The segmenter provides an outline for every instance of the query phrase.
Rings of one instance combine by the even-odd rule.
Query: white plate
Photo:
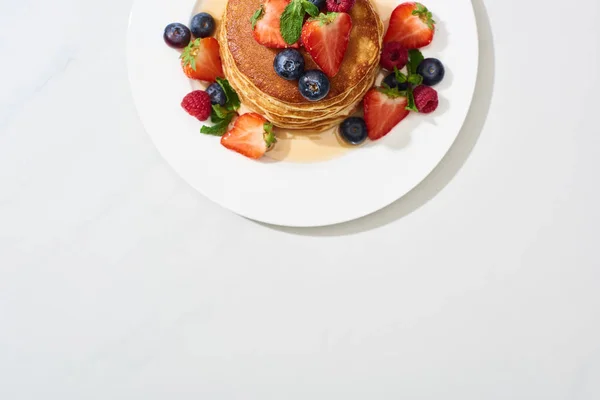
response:
[[[470,0],[428,0],[424,2],[434,14],[439,27],[432,45],[423,50],[425,56],[440,58],[447,68],[447,77],[437,88],[441,96],[439,109],[430,116],[411,114],[386,137],[329,161],[310,163],[252,161],[222,147],[217,138],[199,134],[200,124],[180,109],[180,101],[190,90],[190,83],[181,72],[176,53],[165,45],[162,38],[163,29],[168,23],[177,21],[187,23],[194,6],[194,0],[137,0],[132,8],[128,36],[128,64],[133,96],[143,124],[163,157],[190,185],[215,202],[245,217],[272,224],[291,226],[321,226],[344,222],[370,214],[390,204],[410,191],[432,171],[451,146],[458,134],[469,109],[476,80],[478,61],[478,42],[475,18]],[[376,2],[382,18],[386,24],[393,6],[402,2],[385,0]]]

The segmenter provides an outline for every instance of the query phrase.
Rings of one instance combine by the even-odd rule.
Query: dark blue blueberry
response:
[[[207,94],[209,95],[211,100],[211,104],[216,105],[224,106],[226,104],[227,98],[225,93],[223,89],[220,84],[215,82],[209,86],[206,90]]]
[[[325,9],[326,5],[326,0],[308,0],[320,9],[318,10],[322,10],[321,11]]]
[[[437,84],[443,80],[445,74],[445,70],[443,65],[438,59],[432,58],[427,58],[422,61],[419,65],[417,69],[417,73],[423,77],[423,84],[429,86],[433,86]]]
[[[167,45],[173,48],[185,48],[189,43],[191,39],[191,34],[189,29],[184,25],[180,23],[171,23],[165,28],[163,38]]]
[[[204,38],[212,36],[214,32],[215,28],[215,22],[213,18],[210,14],[202,12],[198,14],[193,17],[190,24],[190,28],[193,35],[197,38]]]
[[[394,73],[391,73],[382,81],[391,88],[398,88],[399,91],[404,91],[408,89],[408,84],[407,82],[401,83],[397,81]]]
[[[357,145],[363,143],[366,139],[368,135],[367,127],[365,122],[363,118],[357,117],[350,117],[345,119],[340,126],[340,135],[342,139],[346,142],[350,144]]]
[[[303,97],[310,101],[317,101],[326,97],[330,89],[330,82],[327,76],[321,70],[308,70],[300,77],[298,86],[300,92]]]
[[[276,73],[281,77],[287,80],[295,80],[299,78],[304,71],[305,65],[305,61],[302,55],[298,50],[292,49],[286,49],[277,54],[274,60],[274,68]]]

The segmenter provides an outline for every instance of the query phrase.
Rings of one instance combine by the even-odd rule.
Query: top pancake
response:
[[[300,95],[296,81],[288,81],[283,79],[276,74],[273,67],[273,60],[280,49],[271,49],[257,43],[253,37],[252,28],[250,21],[253,14],[261,6],[261,0],[229,0],[227,5],[225,27],[228,47],[238,70],[244,75],[262,92],[282,102],[293,104],[310,103]],[[339,72],[336,76],[330,79],[330,92],[325,100],[331,99],[344,93],[358,84],[372,68],[379,56],[380,48],[380,32],[378,28],[381,24],[378,16],[368,0],[357,0],[350,12],[353,25],[347,50]],[[307,69],[319,69],[305,49],[301,49],[305,59]]]

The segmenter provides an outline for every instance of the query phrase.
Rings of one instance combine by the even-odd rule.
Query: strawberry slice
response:
[[[266,0],[255,13],[252,18],[253,35],[255,40],[259,43],[270,48],[300,48],[298,43],[291,45],[287,44],[283,38],[280,31],[280,22],[281,16],[291,0]]]
[[[424,47],[428,45],[432,42],[435,31],[435,22],[432,17],[432,13],[421,3],[410,2],[404,3],[395,8],[391,15],[389,27],[384,39],[384,44],[393,41],[398,42],[404,47],[408,49],[416,49]]]
[[[210,38],[198,39],[191,42],[183,51],[181,57],[181,62],[184,73],[190,78],[205,81],[211,82],[215,81],[217,77],[224,77],[220,55],[219,51],[220,47],[218,42],[215,38],[209,37]]]
[[[407,98],[396,89],[373,88],[367,92],[363,100],[364,110],[364,117],[368,132],[368,137],[372,140],[376,140],[381,138],[388,134],[393,128],[407,116],[409,112],[406,108],[408,102]]]
[[[221,144],[225,147],[253,159],[257,159],[261,157],[277,142],[272,130],[273,126],[265,118],[258,114],[254,113],[246,113],[237,118],[232,129],[227,132],[221,139]]]
[[[330,13],[326,14],[321,14],[317,17],[311,18],[304,24],[302,31],[301,40],[305,48],[310,55],[323,72],[330,77],[334,77],[339,71],[347,49],[352,25],[352,21],[350,15],[346,13]]]

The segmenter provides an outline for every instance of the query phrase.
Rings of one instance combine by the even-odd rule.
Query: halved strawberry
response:
[[[396,89],[374,88],[367,92],[363,100],[364,112],[364,117],[367,127],[368,135],[371,140],[377,140],[388,134],[391,130],[410,113],[406,108],[409,100]]]
[[[296,43],[291,45],[287,44],[280,33],[280,22],[281,16],[291,0],[265,0],[259,9],[255,13],[252,18],[253,36],[258,43],[270,48],[298,48],[300,44]]]
[[[254,113],[246,113],[237,118],[233,126],[221,139],[221,143],[224,147],[237,152],[249,158],[257,159],[261,157],[277,142],[272,130],[273,126],[265,118],[258,114]]]
[[[321,14],[317,17],[311,18],[304,24],[302,31],[301,40],[305,48],[322,71],[330,77],[335,76],[339,71],[347,49],[352,25],[352,21],[350,15],[346,13],[329,13],[327,14]]]
[[[220,47],[218,42],[215,38],[209,37],[210,38],[198,39],[191,42],[183,51],[181,57],[181,62],[184,73],[190,78],[205,81],[211,82],[215,81],[217,77],[224,77],[220,55],[219,51]]]
[[[435,31],[435,22],[432,17],[432,13],[421,3],[410,2],[399,5],[392,13],[388,30],[384,38],[384,43],[393,41],[398,42],[404,47],[408,49],[417,49],[429,45],[433,39]]]

